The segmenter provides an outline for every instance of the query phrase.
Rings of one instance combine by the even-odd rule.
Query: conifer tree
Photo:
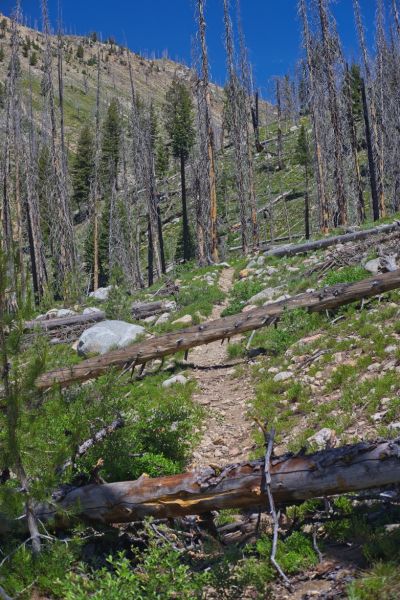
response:
[[[4,61],[4,57],[5,55],[3,46],[1,44],[0,49],[0,62],[3,62]]]
[[[114,99],[110,103],[103,126],[100,162],[100,178],[102,190],[102,195],[104,203],[100,226],[99,245],[99,284],[102,286],[107,284],[109,277],[109,248],[111,220],[111,206],[113,194],[117,188],[118,165],[119,161],[121,133],[121,120],[118,100]]]
[[[72,167],[73,201],[75,206],[80,209],[82,205],[89,202],[91,182],[92,178],[94,164],[93,157],[94,150],[93,145],[93,138],[91,130],[89,126],[85,125],[80,134],[76,155]]]
[[[195,140],[195,133],[193,123],[193,104],[189,91],[183,82],[174,80],[170,88],[167,93],[166,114],[166,127],[171,140],[172,150],[173,155],[180,160],[182,203],[183,223],[182,227],[183,245],[183,253],[184,261],[190,260],[193,256],[192,246],[190,242],[190,233],[187,203],[186,180],[185,170],[186,162]]]

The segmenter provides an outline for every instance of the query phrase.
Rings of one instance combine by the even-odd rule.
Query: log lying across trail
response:
[[[97,312],[98,311],[87,314],[83,314],[73,315],[68,317],[36,320],[28,321],[24,323],[24,330],[30,330],[41,329],[45,331],[51,331],[60,328],[73,326],[82,324],[83,325],[102,321],[106,319],[106,315],[103,311]]]
[[[264,460],[226,466],[220,469],[209,467],[203,470],[153,479],[143,476],[136,481],[93,485],[69,489],[58,495],[54,494],[54,504],[37,506],[36,511],[38,519],[45,522],[56,518],[56,526],[66,527],[71,523],[67,513],[74,510],[80,518],[99,523],[123,523],[142,519],[146,517],[165,518],[200,514],[215,510],[234,508],[267,507],[267,497],[262,493],[263,485]],[[340,448],[327,450],[308,455],[288,455],[272,459],[270,466],[271,489],[276,505],[292,505],[307,499],[340,494],[400,483],[400,440],[389,442],[365,442]]]
[[[301,294],[292,298],[254,309],[244,313],[223,318],[140,342],[127,348],[113,351],[98,357],[87,359],[79,364],[45,373],[36,380],[36,386],[40,389],[47,389],[56,383],[64,387],[78,382],[101,376],[111,367],[122,369],[133,368],[138,365],[198,346],[221,339],[222,340],[249,331],[257,330],[274,322],[287,310],[303,308],[313,311],[323,311],[341,306],[356,300],[380,294],[400,287],[400,269],[393,272],[380,275],[350,284],[340,284],[310,293]]]
[[[328,237],[302,244],[281,246],[281,247],[270,249],[263,254],[266,256],[280,257],[289,256],[293,256],[299,254],[305,254],[312,251],[329,247],[335,245],[365,239],[373,235],[378,235],[384,233],[391,233],[396,231],[400,231],[400,221],[396,221],[395,223],[375,227],[370,229],[353,232],[341,235]]]

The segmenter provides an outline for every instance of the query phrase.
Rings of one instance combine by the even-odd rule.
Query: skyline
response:
[[[175,0],[175,10],[171,10],[170,4],[165,0],[151,0],[145,5],[138,1],[114,0],[111,12],[109,2],[88,0],[82,5],[78,0],[60,1],[63,25],[66,34],[85,35],[95,30],[105,39],[111,36],[131,50],[150,58],[159,58],[166,54],[173,60],[190,65],[192,61],[192,41],[196,30],[194,0]],[[301,28],[297,13],[297,0],[247,0],[241,2],[242,21],[250,58],[253,68],[255,84],[266,98],[271,98],[273,77],[293,73],[302,51],[301,42]],[[207,29],[207,41],[209,49],[211,76],[215,83],[223,85],[225,81],[225,55],[223,39],[223,21],[222,0],[208,0],[206,7]],[[344,51],[349,60],[356,59],[359,55],[351,0],[335,0],[332,6],[342,40]],[[32,28],[41,28],[40,0],[22,0],[21,4],[25,23]],[[363,14],[369,46],[373,46],[375,3],[370,0],[361,0]],[[56,26],[59,0],[49,0],[49,10],[52,26]],[[10,17],[14,4],[14,0],[3,0],[3,12]]]

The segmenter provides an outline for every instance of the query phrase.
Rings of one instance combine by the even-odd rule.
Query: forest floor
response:
[[[195,348],[190,355],[190,363],[194,365],[191,375],[198,385],[198,389],[192,398],[207,410],[208,417],[202,428],[203,432],[202,440],[193,455],[192,467],[205,466],[215,463],[224,464],[246,460],[253,443],[251,437],[252,422],[247,418],[248,404],[254,393],[250,373],[244,360],[239,362],[245,366],[241,379],[235,378],[237,360],[232,361],[228,356],[227,345],[222,345],[220,341],[216,341],[205,346]],[[222,303],[215,305],[208,321],[218,319],[228,304],[227,297],[233,285],[234,268],[227,268],[222,271],[219,281],[219,285],[226,298]]]

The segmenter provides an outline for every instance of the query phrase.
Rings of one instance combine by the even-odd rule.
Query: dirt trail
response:
[[[222,465],[247,459],[249,450],[252,446],[251,432],[252,424],[246,419],[247,403],[252,398],[253,392],[249,377],[245,375],[239,379],[233,377],[235,369],[230,361],[227,354],[227,344],[223,345],[218,341],[205,346],[195,348],[190,354],[189,361],[197,366],[191,371],[191,375],[198,383],[198,390],[193,399],[206,408],[209,415],[204,430],[203,438],[193,455],[193,461],[191,466],[205,466],[211,464],[218,464]],[[234,269],[230,268],[222,271],[219,282],[220,287],[224,293],[228,293],[233,284]],[[215,306],[209,320],[218,319],[228,303],[226,299],[223,303]]]

